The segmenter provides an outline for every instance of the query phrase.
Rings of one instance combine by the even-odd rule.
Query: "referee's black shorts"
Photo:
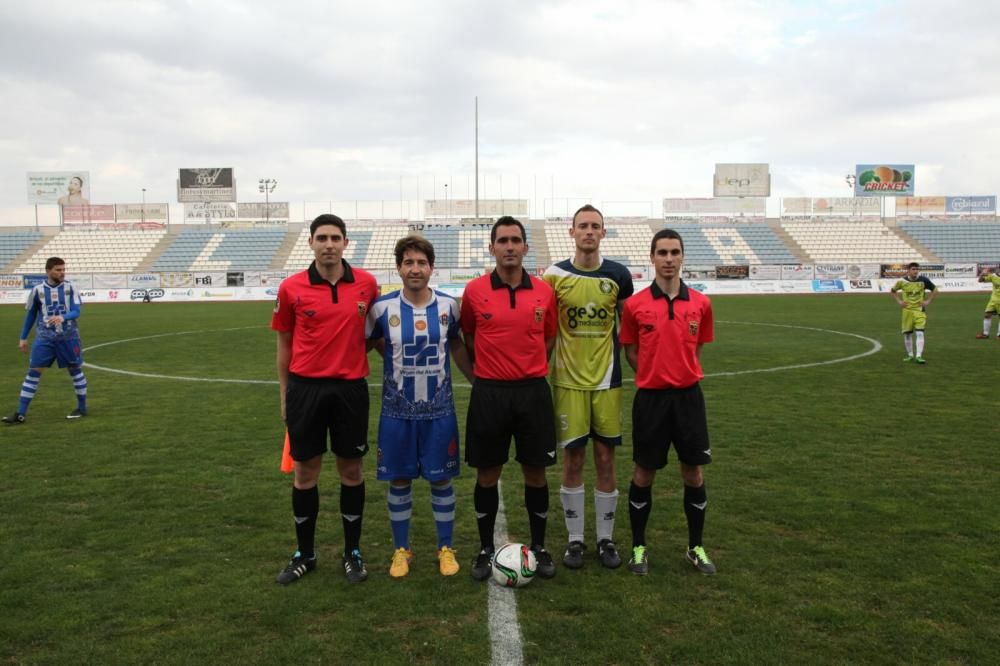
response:
[[[518,381],[504,381],[476,379],[471,391],[466,424],[466,463],[475,468],[499,467],[508,461],[511,437],[515,443],[515,461],[530,466],[548,466],[556,463],[556,439],[552,395],[547,380],[543,377]]]
[[[633,462],[646,469],[661,469],[666,466],[669,447],[673,444],[678,458],[682,463],[692,466],[706,465],[712,462],[704,396],[698,383],[690,387],[679,389],[637,389],[632,406]]]
[[[367,383],[364,379],[346,380],[323,378],[310,378],[289,374],[286,395],[286,423],[289,435],[291,455],[294,460],[305,461],[327,452],[327,434],[330,439],[330,450],[338,456],[345,458],[359,458],[368,451],[369,396]]]

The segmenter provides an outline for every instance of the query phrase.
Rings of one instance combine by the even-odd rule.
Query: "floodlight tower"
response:
[[[146,201],[145,196],[146,192],[146,188],[141,188],[142,199],[141,212],[141,222],[144,226],[145,222],[145,209]]]
[[[274,191],[278,183],[276,180],[268,178],[259,180],[259,191],[265,194],[265,215],[266,223],[269,224],[269,194]]]

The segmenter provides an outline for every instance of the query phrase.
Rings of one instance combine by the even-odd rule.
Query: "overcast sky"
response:
[[[769,162],[775,196],[850,195],[843,176],[861,162],[915,163],[918,195],[996,194],[1000,189],[996,167],[1000,144],[1000,8],[991,0],[770,2],[766,1],[473,2],[443,1],[144,2],[11,0],[0,4],[0,206],[26,205],[25,171],[90,171],[92,203],[136,202],[145,186],[148,201],[175,201],[178,167],[235,167],[240,200],[258,200],[258,178],[278,179],[277,201],[349,200],[443,198],[446,181],[452,198],[470,196],[474,158],[473,100],[478,94],[481,195],[507,198],[590,198],[597,202],[655,201],[667,196],[711,196],[715,162]]]

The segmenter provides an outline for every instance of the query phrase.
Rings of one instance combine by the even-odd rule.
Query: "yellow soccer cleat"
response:
[[[442,576],[451,576],[459,573],[460,567],[457,561],[455,552],[450,546],[443,546],[438,552],[437,556],[439,561],[439,569]]]
[[[410,566],[413,560],[413,555],[411,551],[405,548],[399,548],[393,554],[389,571],[389,575],[394,578],[400,578],[408,575]]]

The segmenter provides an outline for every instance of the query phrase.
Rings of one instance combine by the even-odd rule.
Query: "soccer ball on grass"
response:
[[[508,543],[497,550],[494,556],[492,571],[493,580],[499,585],[506,587],[523,587],[534,579],[537,562],[534,554],[526,545],[519,543]]]

